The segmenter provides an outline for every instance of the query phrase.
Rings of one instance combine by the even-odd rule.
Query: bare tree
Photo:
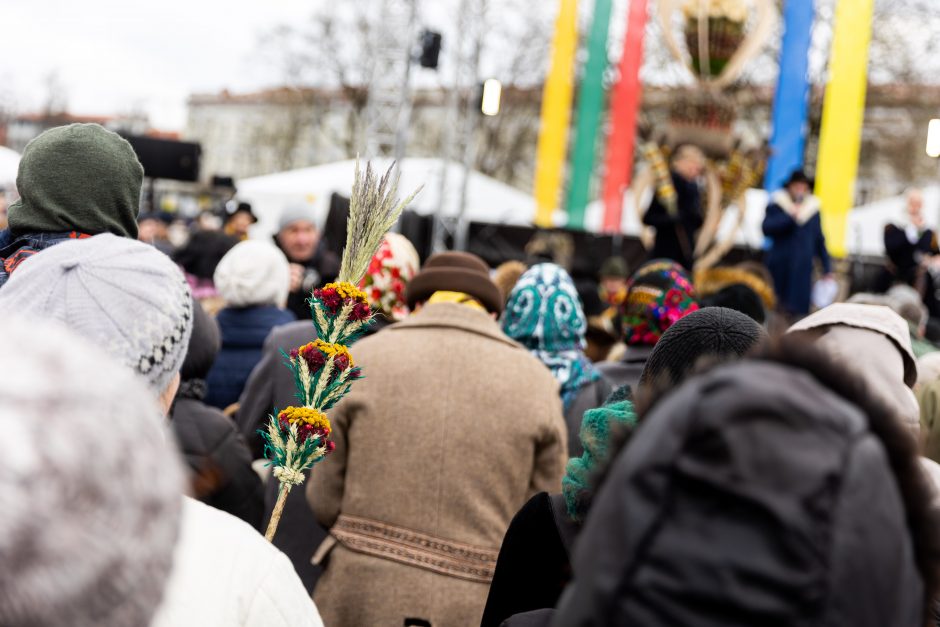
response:
[[[57,71],[50,71],[44,78],[44,83],[45,91],[43,109],[44,116],[48,119],[56,118],[61,116],[67,112],[68,106],[68,95],[67,90]]]

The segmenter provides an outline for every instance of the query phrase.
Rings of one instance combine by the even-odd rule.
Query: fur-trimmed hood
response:
[[[562,598],[553,625],[696,625],[707,626],[829,624],[877,627],[924,626],[930,592],[935,589],[937,535],[931,488],[916,456],[916,443],[884,400],[822,351],[791,337],[745,361],[719,367],[688,382],[652,406],[626,448],[617,457],[592,506],[573,558],[574,580]]]

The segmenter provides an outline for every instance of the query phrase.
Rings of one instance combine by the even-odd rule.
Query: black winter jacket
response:
[[[232,420],[215,408],[207,405],[197,398],[187,398],[185,392],[177,398],[172,413],[172,424],[182,453],[191,471],[191,484],[195,497],[207,504],[236,516],[260,530],[263,515],[264,497],[263,487],[259,476],[252,468],[252,459],[248,448]]]
[[[191,470],[191,487],[195,497],[207,504],[232,514],[260,529],[263,510],[263,491],[260,478],[252,467],[252,457],[247,445],[239,433],[234,422],[219,411],[203,402],[206,387],[204,378],[212,366],[220,345],[219,331],[214,320],[209,317],[198,303],[194,301],[194,326],[181,373],[181,384],[170,414],[171,420],[181,451]]]
[[[855,627],[911,627],[924,624],[926,604],[924,576],[934,569],[930,561],[922,571],[918,560],[929,559],[936,522],[930,507],[934,497],[916,455],[916,445],[890,407],[865,386],[864,381],[816,350],[787,341],[784,353],[719,367],[687,382],[657,403],[612,465],[595,498],[573,554],[573,579],[559,601],[552,626],[613,625],[728,627],[762,625],[851,625]]]

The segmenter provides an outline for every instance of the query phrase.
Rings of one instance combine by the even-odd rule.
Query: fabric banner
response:
[[[845,255],[845,235],[848,213],[852,206],[860,147],[866,92],[868,55],[874,0],[840,0],[836,9],[833,39],[829,65],[829,79],[824,98],[816,174],[816,195],[820,198],[822,224],[829,251],[838,258]]]
[[[594,172],[596,141],[605,96],[603,82],[604,73],[607,67],[607,42],[612,4],[612,0],[595,0],[592,25],[588,42],[588,57],[579,91],[574,147],[570,159],[570,179],[567,202],[568,228],[583,229],[585,210],[589,198],[590,186]]]
[[[809,95],[808,60],[815,9],[813,0],[786,0],[784,8],[784,31],[779,61],[780,72],[774,96],[771,141],[771,154],[764,183],[766,189],[771,192],[779,189],[793,171],[803,167],[808,111]]]
[[[627,16],[627,25],[619,67],[619,79],[613,90],[610,111],[610,129],[607,140],[605,164],[605,177],[603,189],[604,210],[603,231],[613,233],[620,233],[622,220],[623,196],[630,183],[633,165],[637,115],[641,97],[639,74],[642,63],[644,34],[647,18],[647,0],[630,0]]]
[[[537,150],[534,194],[536,201],[535,225],[541,227],[553,227],[553,213],[559,206],[562,173],[565,157],[568,132],[570,122],[574,64],[577,40],[577,0],[560,0],[560,4],[553,39],[550,69],[544,86],[540,119],[540,129]]]

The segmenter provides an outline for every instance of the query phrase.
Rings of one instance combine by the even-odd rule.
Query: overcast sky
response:
[[[0,102],[18,112],[39,111],[47,99],[49,74],[55,72],[64,89],[70,113],[107,115],[139,109],[149,114],[152,126],[164,130],[180,130],[186,124],[185,100],[190,94],[198,92],[247,91],[283,83],[283,76],[277,62],[262,54],[261,37],[280,24],[295,24],[306,19],[323,0],[0,0]],[[419,0],[421,24],[444,32],[446,41],[458,0]],[[557,6],[553,1],[532,0],[532,11],[551,21]],[[488,0],[493,18],[499,19],[500,0]],[[341,11],[347,2],[365,2],[370,0],[333,0]],[[616,16],[626,5],[626,0],[615,0]],[[581,13],[590,13],[585,2]]]
[[[0,103],[19,112],[39,111],[48,96],[47,77],[54,71],[63,85],[70,113],[107,115],[139,109],[149,114],[152,126],[165,130],[181,130],[186,120],[185,98],[196,92],[247,91],[283,83],[281,69],[270,55],[262,56],[261,36],[280,24],[296,24],[308,18],[315,7],[332,2],[340,11],[353,5],[347,3],[374,2],[378,0],[0,0]],[[422,24],[445,32],[445,59],[458,0],[419,0]],[[523,11],[515,17],[528,21],[538,14],[549,30],[558,0],[526,0]],[[879,4],[897,8],[902,15],[940,15],[931,0],[878,0]],[[615,0],[611,28],[611,47],[618,49],[628,0]],[[511,0],[488,0],[491,19],[504,22],[508,16],[500,11],[500,5]],[[582,29],[589,23],[590,2],[581,2]],[[917,32],[931,37],[937,29],[917,28]]]
[[[257,59],[258,35],[279,23],[304,19],[309,13],[311,0],[0,0],[0,95],[20,112],[39,109],[47,96],[46,77],[55,70],[65,87],[69,111],[80,114],[109,114],[139,107],[150,114],[153,126],[164,129],[180,129],[185,121],[185,98],[191,93],[229,89],[242,90],[279,82],[279,76]]]

